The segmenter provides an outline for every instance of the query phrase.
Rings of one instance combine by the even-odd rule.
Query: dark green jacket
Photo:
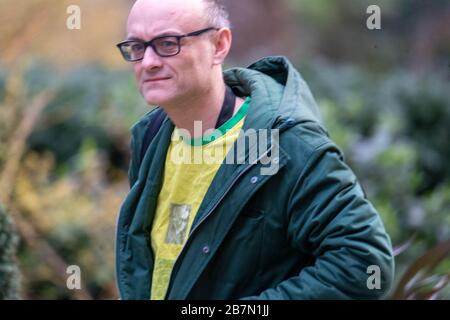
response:
[[[279,147],[279,171],[273,175],[261,175],[263,163],[222,164],[199,209],[186,244],[175,264],[166,299],[227,299],[246,298],[269,299],[369,299],[382,297],[391,287],[394,265],[390,240],[376,210],[366,198],[354,174],[344,162],[342,152],[330,139],[319,118],[316,104],[305,82],[286,58],[270,57],[257,62],[248,68],[238,68],[225,71],[225,81],[238,92],[252,98],[243,129],[279,129],[279,144],[273,139],[267,139],[267,150]],[[154,115],[152,110],[132,127],[132,157],[129,174],[131,189],[122,206],[117,225],[116,254],[117,281],[121,299],[149,299],[154,259],[149,242],[150,232],[158,195],[161,185],[165,159],[173,126],[168,117],[150,145],[141,164],[139,158],[145,128]],[[378,266],[381,272],[381,289],[368,290],[368,268],[373,265]],[[256,146],[247,144],[246,154]]]

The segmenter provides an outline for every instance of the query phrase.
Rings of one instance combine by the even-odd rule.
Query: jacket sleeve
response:
[[[259,296],[249,297],[245,299],[376,299],[384,297],[391,287],[393,279],[394,263],[390,239],[376,210],[366,198],[354,174],[345,163],[341,151],[329,141],[312,152],[306,165],[295,184],[288,205],[288,238],[292,245],[299,250],[311,252],[314,262],[301,270],[299,274],[280,283],[276,287],[265,290]],[[375,278],[380,275],[378,286]]]

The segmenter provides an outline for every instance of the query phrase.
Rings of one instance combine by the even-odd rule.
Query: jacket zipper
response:
[[[188,236],[188,238],[180,253],[177,257],[175,261],[173,266],[175,267],[179,257],[181,256],[188,242],[192,235],[198,228],[201,224],[204,221],[208,218],[218,205],[228,193],[234,185],[239,178],[249,170],[260,160],[265,156],[272,150],[272,145],[266,152],[257,159],[256,159],[255,163],[251,164],[240,173],[232,182],[226,190],[214,205],[207,213],[197,224],[191,231]],[[165,300],[171,288],[172,277],[173,273],[171,273],[171,276],[169,282],[169,286],[165,296]]]

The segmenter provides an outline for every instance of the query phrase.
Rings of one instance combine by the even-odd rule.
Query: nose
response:
[[[145,51],[144,56],[141,62],[142,63],[142,67],[146,69],[146,70],[150,70],[154,69],[159,68],[162,66],[162,61],[161,57],[157,55],[153,48],[150,46],[148,46]]]

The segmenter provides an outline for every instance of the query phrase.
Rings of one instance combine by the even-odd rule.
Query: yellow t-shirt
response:
[[[206,193],[214,177],[230,149],[238,137],[244,122],[246,114],[250,101],[248,97],[237,113],[219,128],[209,135],[196,139],[184,139],[182,134],[176,127],[172,135],[172,140],[166,155],[163,183],[158,198],[156,211],[151,232],[151,245],[155,258],[152,281],[151,300],[161,300],[165,298],[172,270],[176,260],[187,240],[194,219]]]

